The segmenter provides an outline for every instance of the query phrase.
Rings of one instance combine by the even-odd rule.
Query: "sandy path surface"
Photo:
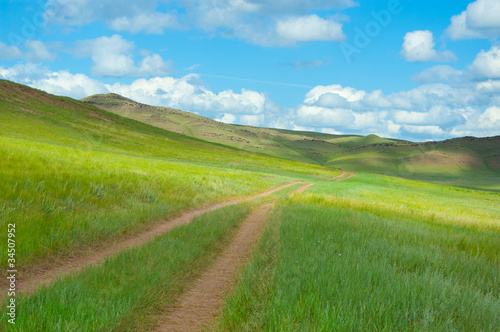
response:
[[[106,258],[114,256],[120,252],[127,249],[140,246],[154,238],[176,227],[187,224],[197,217],[203,214],[226,206],[248,201],[261,197],[269,196],[273,193],[301,182],[293,182],[277,187],[262,193],[248,197],[238,198],[215,204],[202,208],[189,210],[177,216],[164,221],[145,231],[116,241],[109,246],[96,251],[81,257],[71,258],[57,265],[46,268],[41,267],[33,271],[26,271],[24,276],[20,273],[18,274],[17,287],[18,292],[25,294],[30,294],[42,285],[47,285],[58,277],[70,274],[76,274],[87,266],[103,263]],[[1,301],[6,294],[0,294],[0,301]]]
[[[346,180],[353,177],[354,175],[355,177],[355,173],[354,172],[350,172],[350,174],[346,177],[344,178],[340,178],[336,180],[337,182],[341,181]]]
[[[314,185],[314,183],[310,183],[306,184],[302,186],[294,191],[296,193],[301,193],[308,189],[310,187]]]
[[[345,171],[341,171],[343,172],[339,175],[335,177],[327,179],[326,181],[331,181],[336,180],[345,176],[348,173]]]
[[[275,203],[266,203],[252,212],[240,226],[235,237],[226,249],[219,255],[214,263],[208,268],[188,291],[182,295],[175,305],[169,308],[160,321],[159,331],[199,331],[209,327],[210,322],[217,317],[220,312],[225,296],[236,282],[237,272],[249,259],[252,251],[264,227],[269,210],[273,207]],[[299,188],[294,192],[302,192],[314,184],[310,183]]]

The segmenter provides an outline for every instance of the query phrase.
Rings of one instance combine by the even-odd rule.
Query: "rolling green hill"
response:
[[[216,263],[228,253],[239,261],[234,263],[235,278],[223,289],[210,285],[194,295],[217,292],[225,295],[220,316],[211,322],[213,329],[224,331],[260,330],[446,330],[497,331],[500,324],[499,270],[500,254],[500,193],[447,186],[397,178],[392,175],[499,191],[499,137],[477,139],[469,137],[438,142],[416,143],[386,139],[375,136],[342,136],[226,125],[175,110],[164,119],[178,122],[185,131],[199,132],[217,130],[218,143],[205,141],[192,134],[184,135],[121,116],[80,101],[53,95],[0,79],[0,239],[0,265],[18,270],[16,325],[0,319],[1,331],[152,331],[174,310],[181,306],[183,296],[208,275],[213,280],[212,268],[232,279],[230,272]],[[258,153],[231,146],[230,133],[255,144]],[[324,181],[341,173],[336,166],[358,173],[333,181]],[[0,289],[10,289],[6,268],[0,274]],[[243,245],[253,253],[235,255],[233,247]],[[282,190],[268,196],[256,194],[280,185]],[[247,234],[254,232],[258,243],[253,251]],[[197,217],[189,221],[189,210],[202,207]],[[37,281],[41,287],[29,291],[25,285]],[[140,109],[138,104],[114,95],[110,98],[127,102]],[[224,207],[216,203],[242,202]],[[138,246],[120,246],[130,240]],[[86,261],[100,255],[101,262]],[[13,299],[4,297],[3,302],[5,306]]]
[[[82,99],[82,101],[119,115],[133,119],[174,132],[212,142],[234,147],[248,151],[261,153],[305,162],[322,164],[327,161],[327,156],[333,153],[342,151],[345,144],[336,144],[335,139],[339,138],[342,143],[346,137],[324,134],[318,135],[308,132],[298,132],[286,130],[280,130],[227,124],[215,121],[211,119],[187,112],[170,108],[151,106],[139,103],[115,94],[108,94],[104,95],[95,95]],[[352,143],[348,136],[347,146]]]
[[[438,183],[493,190],[500,190],[500,136],[484,138],[465,137],[436,142],[414,143],[405,142],[369,144],[350,149],[332,156],[326,165],[360,171],[374,172],[380,174],[393,175],[406,178],[423,180]]]
[[[71,254],[90,246],[145,227],[159,218],[171,215],[188,208],[205,205],[234,197],[245,196],[299,178],[323,178],[335,176],[337,172],[315,165],[253,153],[185,136],[119,116],[73,99],[56,96],[18,84],[0,80],[0,225],[0,237],[7,238],[7,224],[16,223],[20,270],[24,264],[33,264],[62,253]],[[0,255],[0,264],[6,263],[7,255]],[[1,242],[1,250],[6,251],[6,242]]]
[[[321,133],[252,127],[222,123],[191,113],[169,108],[145,105],[115,94],[87,96],[83,101],[114,113],[188,136],[245,150],[299,161],[319,164],[327,167],[378,173],[439,183],[494,190],[500,190],[500,137],[484,138],[467,137],[438,142],[415,143],[401,140],[383,138],[376,135],[361,136],[349,135],[333,135]]]
[[[10,138],[104,152],[126,154],[143,157],[162,158],[170,160],[195,162],[200,164],[219,165],[241,169],[243,168],[251,170],[258,169],[265,172],[274,170],[281,171],[301,172],[308,174],[315,169],[322,173],[329,173],[324,168],[260,154],[251,153],[225,145],[216,144],[162,129],[120,116],[74,99],[51,95],[44,92],[0,79],[0,130],[2,138]]]

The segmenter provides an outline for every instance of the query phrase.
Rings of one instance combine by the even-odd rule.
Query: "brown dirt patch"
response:
[[[418,165],[435,165],[450,166],[454,165],[453,160],[443,153],[438,151],[432,151],[410,157],[408,160],[410,163],[414,163]]]
[[[464,167],[472,167],[470,168],[484,167],[484,163],[482,159],[482,158],[470,154],[462,153],[458,153],[460,154],[455,154],[451,157],[454,162],[459,166]]]
[[[114,256],[124,250],[131,248],[138,247],[149,241],[157,236],[161,235],[176,227],[187,224],[197,217],[205,213],[230,205],[252,200],[256,198],[268,196],[273,193],[301,182],[292,182],[277,187],[256,195],[241,198],[237,198],[203,207],[186,211],[175,217],[165,220],[151,228],[140,233],[119,239],[104,248],[100,248],[92,251],[90,250],[80,256],[68,258],[62,262],[58,262],[51,266],[38,266],[30,270],[25,270],[18,274],[17,287],[17,291],[26,294],[32,293],[41,286],[50,284],[56,278],[71,274],[75,274],[87,267],[91,265],[96,265],[104,262],[106,258]],[[2,300],[6,294],[0,294],[0,301]]]
[[[59,106],[64,106],[64,104],[61,100],[56,97],[53,97],[46,93],[26,86],[10,83],[8,86],[9,92],[10,94],[15,93],[19,93],[18,99],[23,101],[27,100],[30,101],[34,99],[39,102],[41,101]]]
[[[181,296],[174,306],[168,308],[165,315],[161,321],[158,331],[201,331],[209,327],[209,325],[219,314],[225,297],[236,282],[238,270],[247,262],[267,220],[267,214],[275,203],[266,203],[252,212],[240,226],[233,240],[224,250],[216,260],[201,276],[195,283],[193,287]],[[299,188],[294,192],[302,192],[314,184],[310,183]]]
[[[408,158],[408,162],[420,166],[430,166],[453,167],[469,167],[474,168],[484,166],[483,162],[480,158],[470,154],[453,152],[454,153],[444,153],[440,151],[432,151],[421,154]]]
[[[343,178],[340,178],[335,181],[339,182],[345,180],[346,180],[353,177],[354,175],[355,177],[355,173],[354,172],[350,172],[350,173],[347,177]]]
[[[326,181],[331,181],[336,180],[345,176],[348,173],[345,171],[341,171],[343,172],[339,175],[335,177],[327,179]]]
[[[314,185],[314,183],[310,183],[306,184],[302,186],[294,191],[296,193],[301,193],[308,189],[310,187]]]

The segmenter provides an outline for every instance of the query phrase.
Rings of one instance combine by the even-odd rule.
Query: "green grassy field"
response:
[[[115,94],[89,96],[81,100],[87,103],[122,116],[140,121],[163,129],[212,142],[234,147],[248,151],[286,158],[311,163],[322,163],[325,159],[325,155],[334,151],[340,151],[341,147],[321,139],[311,136],[304,132],[299,132],[235,125],[223,123],[191,113],[169,108],[152,106],[138,103],[134,101]],[[334,138],[337,136],[324,134],[328,139]]]
[[[104,264],[87,268],[77,275],[62,278],[49,287],[45,287],[30,296],[21,296],[18,300],[20,304],[18,308],[20,313],[17,319],[19,323],[14,328],[4,320],[0,323],[3,330],[43,332],[41,331],[151,331],[157,322],[159,310],[175,302],[177,298],[213,260],[228,243],[238,225],[252,209],[266,202],[282,197],[298,187],[296,185],[274,193],[272,196],[222,208],[196,218],[187,225],[178,227],[138,248],[127,250],[112,258],[106,260]]]
[[[430,142],[418,144],[413,143],[381,144],[364,145],[332,156],[325,164],[357,171],[362,171],[395,176],[434,183],[478,189],[500,191],[500,136],[488,138],[461,138],[440,142]]]
[[[62,278],[30,295],[19,293],[16,326],[0,320],[1,331],[151,331],[166,306],[175,302],[231,240],[235,230],[251,209],[269,200],[278,201],[249,264],[244,267],[217,323],[217,330],[240,331],[338,331],[351,330],[454,331],[499,331],[500,323],[500,197],[498,137],[481,139],[465,138],[435,143],[418,144],[372,136],[342,136],[225,125],[177,112],[143,106],[152,113],[140,121],[161,111],[192,133],[186,136],[130,119],[69,98],[55,96],[0,79],[0,238],[7,239],[7,224],[16,223],[16,268],[23,272],[45,268],[50,269],[54,264],[131,236],[181,211],[233,198],[248,196],[291,181],[317,182],[304,193],[289,195],[297,186],[282,190],[268,197],[212,211],[137,248],[124,251],[100,264]],[[344,182],[323,181],[339,174],[338,165],[357,174]],[[0,241],[0,266],[7,267],[7,241]],[[222,139],[210,142],[199,139],[201,133],[211,133]],[[117,97],[113,96],[100,102],[115,102]],[[227,142],[232,134],[238,143]],[[137,103],[125,99],[134,108]],[[250,138],[248,143],[238,140]]]
[[[0,155],[0,238],[7,238],[7,224],[16,222],[17,228],[17,268],[34,263],[43,264],[45,259],[73,253],[137,230],[156,220],[170,216],[184,209],[261,191],[288,181],[292,178],[307,178],[328,177],[338,173],[322,167],[255,154],[183,136],[114,115],[72,99],[54,96],[3,80],[0,85]],[[7,242],[1,241],[0,263],[4,265],[7,259]]]
[[[225,145],[217,144],[178,134],[113,114],[90,105],[70,98],[56,96],[24,86],[6,81],[0,80],[0,137],[25,141],[27,146],[32,142],[45,143],[85,150],[140,157],[157,158],[172,161],[184,161],[193,164],[215,166],[283,175],[283,174],[328,177],[333,173],[323,167],[271,156],[248,152]]]
[[[379,173],[435,183],[479,189],[500,191],[500,136],[489,138],[461,138],[438,142],[415,143],[394,139],[388,139],[373,135],[362,136],[344,135],[333,135],[321,133],[272,129],[226,124],[194,114],[178,110],[141,104],[115,94],[89,96],[83,99],[85,102],[117,114],[181,134],[253,152],[337,168]]]
[[[190,207],[197,207],[232,197],[246,195],[283,183],[286,179],[265,174],[147,158],[142,158],[82,150],[33,142],[29,144],[15,140],[4,140],[0,152],[6,156],[0,163],[1,185],[1,211],[2,227],[0,235],[6,237],[7,223],[17,223],[17,238],[18,267],[55,253],[70,253],[77,247],[101,242],[136,230],[161,217],[165,218]],[[6,264],[7,255],[2,253],[1,263]]]
[[[19,298],[18,317],[15,329],[3,319],[2,329],[39,332],[94,331],[103,331],[122,330],[135,331],[140,328],[146,331],[152,323],[151,316],[161,306],[172,302],[191,280],[196,277],[201,269],[209,264],[227,241],[232,231],[250,210],[249,203],[220,209],[196,219],[188,225],[179,227],[137,249],[126,251],[98,266],[89,268],[75,277],[67,277],[27,298],[23,297]]]
[[[237,289],[228,299],[218,329],[232,331],[278,331],[282,330],[319,331],[369,330],[442,331],[497,331],[500,327],[500,292],[498,286],[500,275],[500,194],[447,187],[373,175],[361,175],[340,183],[321,183],[313,187],[305,194],[297,194],[283,201],[273,216],[253,259],[240,278]]]

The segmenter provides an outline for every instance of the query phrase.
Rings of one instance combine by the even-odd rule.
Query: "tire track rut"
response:
[[[236,282],[237,272],[250,258],[253,249],[266,223],[268,212],[274,207],[274,201],[263,205],[253,211],[239,227],[233,240],[216,259],[214,263],[199,277],[191,288],[179,298],[177,302],[166,310],[165,316],[160,319],[160,325],[157,331],[199,331],[209,327],[209,325],[218,315],[222,306],[225,296]],[[299,188],[294,192],[302,192],[314,184],[308,183]]]
[[[98,249],[90,254],[69,259],[55,266],[45,269],[41,267],[31,271],[24,271],[24,276],[18,273],[17,287],[17,291],[23,294],[30,294],[40,287],[49,284],[57,278],[68,275],[77,273],[89,266],[103,263],[105,259],[116,255],[121,251],[140,246],[156,237],[165,233],[176,227],[187,224],[197,217],[205,213],[227,206],[249,201],[258,198],[268,196],[280,190],[302,182],[296,181],[273,188],[262,193],[246,197],[233,199],[226,201],[210,205],[206,207],[181,212],[180,215],[170,218],[137,235],[117,240],[106,248]],[[1,294],[0,301],[4,299],[5,295]]]
[[[353,177],[354,175],[355,177],[355,173],[354,172],[350,172],[350,174],[346,177],[344,178],[340,178],[336,180],[337,182],[341,181],[346,180]]]

